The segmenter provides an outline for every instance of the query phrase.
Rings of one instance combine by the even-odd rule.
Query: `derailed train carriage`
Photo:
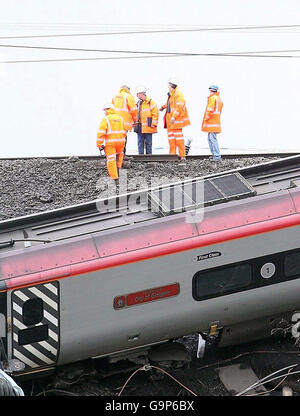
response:
[[[270,336],[273,330],[291,323],[300,309],[300,155],[271,162],[184,181],[179,183],[117,196],[101,200],[0,222],[0,361],[3,368],[14,376],[29,377],[43,375],[61,365],[89,358],[106,357],[113,361],[146,357],[162,345],[185,335],[196,333],[214,337],[219,346],[232,345]]]

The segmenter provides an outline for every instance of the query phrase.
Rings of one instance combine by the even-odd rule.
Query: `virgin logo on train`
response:
[[[150,302],[167,298],[178,295],[180,291],[179,282],[174,284],[168,285],[161,287],[154,288],[143,290],[138,292],[132,293],[126,295],[122,295],[115,297],[113,303],[114,309],[121,309],[125,307],[133,306],[144,303]]]

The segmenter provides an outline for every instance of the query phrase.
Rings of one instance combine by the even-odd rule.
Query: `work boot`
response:
[[[187,158],[184,157],[180,158],[179,165],[186,165],[186,159]]]
[[[119,192],[119,179],[114,179],[115,189],[115,194],[118,194]]]
[[[117,179],[112,179],[113,184],[114,184],[116,189],[120,188],[119,187],[119,178]]]
[[[213,167],[214,169],[218,169],[221,168],[222,164],[222,162],[223,162],[221,158],[219,159],[214,159]]]

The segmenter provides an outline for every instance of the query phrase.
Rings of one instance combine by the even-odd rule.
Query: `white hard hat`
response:
[[[177,86],[178,84],[178,79],[174,77],[170,78],[168,82],[172,84]]]
[[[130,88],[131,88],[129,83],[125,81],[121,84],[121,88],[124,87],[130,90]]]
[[[115,108],[113,104],[111,103],[107,103],[103,106],[103,110],[110,109],[114,109]]]
[[[144,86],[138,86],[136,89],[136,94],[142,93],[146,94],[146,87]]]

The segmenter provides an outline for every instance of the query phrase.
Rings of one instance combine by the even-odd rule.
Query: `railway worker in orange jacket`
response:
[[[211,85],[209,88],[210,94],[208,98],[207,104],[202,124],[202,131],[208,132],[208,142],[211,153],[213,158],[216,162],[221,161],[221,156],[218,144],[217,134],[221,132],[221,123],[220,118],[223,106],[223,103],[220,97],[218,90],[219,89],[217,85]]]
[[[137,108],[136,103],[134,98],[130,92],[130,87],[128,82],[125,82],[121,85],[119,93],[111,100],[115,108],[116,113],[121,116],[124,120],[124,127],[126,131],[124,154],[126,153],[127,132],[132,130],[133,124],[137,123],[136,122],[137,114]]]
[[[158,118],[159,118],[157,105],[154,100],[149,98],[146,94],[146,88],[143,86],[141,86],[136,89],[137,96],[139,100],[137,106],[137,122],[134,129],[138,136],[138,150],[139,154],[144,154],[146,148],[146,154],[152,154],[152,134],[157,132]]]
[[[124,126],[124,119],[116,113],[113,104],[109,103],[104,105],[103,109],[105,113],[105,117],[101,121],[97,135],[97,146],[100,150],[100,153],[104,148],[107,162],[107,169],[110,177],[118,183],[119,174],[118,173],[118,169],[122,167],[124,152],[123,154],[124,149],[126,133]]]
[[[190,125],[190,122],[188,114],[184,97],[182,93],[178,88],[178,82],[176,78],[170,78],[168,85],[169,89],[168,98],[166,104],[161,107],[160,111],[166,110],[164,118],[164,126],[167,130],[169,142],[169,153],[175,155],[178,147],[179,156],[181,160],[185,160],[185,146],[184,139],[182,131],[183,127]]]

